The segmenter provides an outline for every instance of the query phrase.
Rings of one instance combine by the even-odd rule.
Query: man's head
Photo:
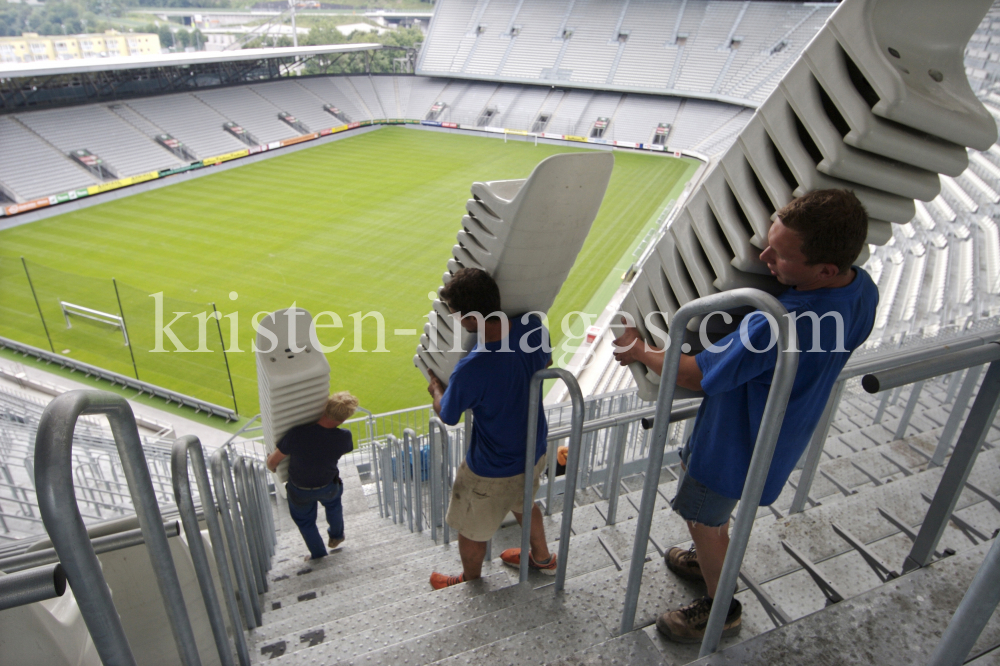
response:
[[[323,418],[342,423],[351,417],[357,409],[359,402],[357,398],[347,391],[342,391],[330,395],[327,400],[323,413]]]
[[[768,234],[768,247],[759,255],[781,283],[791,286],[808,286],[847,274],[863,248],[868,230],[868,214],[854,193],[847,190],[828,189],[812,191],[794,200],[779,210]]]
[[[461,268],[441,291],[441,298],[453,313],[457,313],[462,317],[461,324],[467,330],[473,332],[477,331],[477,318],[469,315],[477,313],[483,318],[500,311],[501,305],[499,288],[491,276],[483,270],[474,268]]]

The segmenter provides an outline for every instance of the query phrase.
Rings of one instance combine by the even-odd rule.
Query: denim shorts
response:
[[[726,524],[730,519],[731,515],[737,504],[738,500],[723,496],[710,489],[692,477],[689,473],[685,473],[677,489],[677,493],[671,503],[673,510],[685,520],[710,527],[716,527]],[[686,470],[691,451],[686,445],[681,454],[682,463]]]

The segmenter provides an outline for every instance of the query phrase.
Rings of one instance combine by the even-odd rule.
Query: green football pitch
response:
[[[544,157],[576,148],[395,128],[385,128],[50,218],[0,232],[0,335],[47,349],[46,325],[55,352],[227,406],[233,404],[219,334],[224,340],[239,412],[246,417],[258,412],[255,360],[250,350],[253,314],[297,305],[314,313],[330,310],[339,316],[344,328],[320,329],[319,340],[330,347],[343,337],[341,348],[329,353],[332,390],[351,389],[369,410],[381,412],[428,403],[425,383],[411,362],[429,307],[428,293],[440,285],[473,181],[525,178]],[[607,196],[577,262],[549,314],[554,343],[563,336],[558,322],[570,311],[600,312],[636,249],[667,204],[676,198],[699,164],[691,160],[619,150]],[[120,328],[71,313],[67,320],[60,302],[124,316],[131,344],[125,347]],[[162,299],[163,325],[185,312],[170,329],[186,348],[209,350],[179,354],[169,336],[163,336],[163,353],[154,352],[157,298]],[[376,318],[363,318],[360,345],[351,313],[381,312],[387,352],[376,352]],[[222,316],[220,327],[210,316],[213,302]],[[417,331],[419,335],[395,334],[396,329]]]

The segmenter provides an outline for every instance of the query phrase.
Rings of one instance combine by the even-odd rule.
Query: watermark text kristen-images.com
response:
[[[174,312],[168,322],[163,309],[163,291],[150,295],[155,304],[153,352],[211,352],[207,345],[209,319],[228,322],[228,340],[227,353],[241,353],[245,350],[239,346],[239,311],[226,314],[213,310],[200,313]],[[324,354],[344,349],[344,320],[334,311],[319,311],[308,324],[300,318],[306,314],[292,303],[294,315],[287,318],[289,348],[292,353],[299,353],[305,350],[297,345],[299,326],[308,326],[308,336],[312,347]],[[844,322],[839,312],[833,311],[821,315],[809,311],[787,313],[790,335],[786,351],[799,351],[795,322],[807,317],[812,323],[812,344],[808,352],[827,351],[844,352]],[[599,338],[612,334],[606,327],[596,335],[591,331],[595,317],[588,313],[573,310],[562,317],[560,328],[566,339],[560,345],[566,361],[578,352],[599,342]],[[353,322],[353,347],[345,351],[387,353],[385,319],[382,313],[374,310],[366,313],[359,311],[347,315]],[[769,352],[778,342],[778,322],[770,313],[755,311],[744,317],[739,326],[739,339],[746,349],[755,353]],[[539,341],[537,322],[516,341],[509,340],[510,320],[502,311],[488,315],[499,318],[503,335],[499,352],[512,352],[516,343],[523,352],[541,350],[553,352],[547,331],[549,321],[544,313],[530,312],[519,317],[522,324],[531,324],[530,318],[533,314],[541,320],[544,327]],[[279,341],[274,332],[260,325],[266,319],[273,318],[273,313],[262,311],[252,315],[251,326],[254,334],[249,343],[250,352],[274,352]],[[721,345],[711,343],[708,334],[708,324],[717,315],[729,326],[733,321],[729,312],[717,311],[704,316],[699,327],[699,341],[707,352],[722,353],[736,341],[732,339]],[[670,336],[656,321],[669,322],[669,313],[651,312],[642,319],[658,348],[670,347]],[[198,322],[198,346],[190,349],[171,328],[189,315]],[[766,346],[758,347],[750,337],[749,326],[754,317],[765,317],[770,329],[770,338]],[[825,318],[832,318],[836,329],[836,346],[829,350],[821,348],[820,323]],[[456,312],[446,322],[438,322],[439,316],[433,309],[428,316],[432,328],[458,329],[460,318]],[[371,319],[375,326],[375,347],[367,350],[364,343],[365,321]],[[478,335],[482,338],[486,317],[479,313],[468,313],[460,319],[475,319]],[[624,321],[626,326],[635,326],[635,319],[630,313],[621,311],[614,314],[610,321]],[[418,329],[393,329],[394,337],[411,339],[419,335]],[[464,332],[454,337],[454,345],[446,351],[463,351],[463,339],[475,334]],[[427,345],[430,351],[440,351],[432,335]],[[582,322],[582,333],[575,332],[573,324]],[[257,344],[258,334],[263,338],[261,348]],[[234,301],[239,295],[231,291],[230,298]]]

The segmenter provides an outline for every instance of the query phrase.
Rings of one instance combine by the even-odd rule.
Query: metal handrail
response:
[[[103,414],[108,418],[124,469],[151,562],[163,599],[182,663],[189,666],[201,663],[149,473],[131,406],[123,397],[106,391],[74,390],[52,399],[40,418],[36,440],[35,473],[39,508],[47,531],[60,558],[97,651],[103,662],[109,664],[136,664],[81,515],[73,489],[71,465],[74,426],[78,417],[87,414]]]
[[[944,374],[992,362],[1000,359],[1000,342],[989,342],[981,346],[958,351],[928,359],[896,366],[875,372],[865,374],[862,379],[862,387],[871,394],[924,380]]]
[[[11,575],[0,576],[0,611],[62,596],[65,591],[67,579],[61,563],[54,563],[27,569]]]
[[[410,454],[412,457],[412,468],[410,472],[413,478],[414,494],[414,509],[416,524],[416,532],[423,532],[422,498],[423,494],[422,490],[423,480],[423,466],[422,453],[419,441],[416,437],[415,432],[408,428],[404,430],[404,440],[409,439]]]
[[[0,570],[8,574],[43,565],[58,562],[60,557],[52,547],[40,550],[32,551],[0,560]],[[145,541],[140,528],[130,530],[90,539],[96,555],[144,544]],[[168,539],[179,536],[180,528],[178,521],[174,520],[165,522],[164,526]]]
[[[249,492],[245,462],[242,456],[237,455],[233,465],[234,478],[237,500],[233,506],[237,506],[247,539],[248,553],[255,579],[257,593],[262,594],[267,591],[266,570],[264,560],[263,548],[258,530],[259,525],[258,521],[254,519],[259,513],[253,503],[252,497]]]
[[[538,371],[531,378],[529,391],[523,510],[522,519],[520,583],[526,582],[529,569],[525,553],[530,553],[530,530],[534,503],[533,480],[541,389],[542,382],[546,379],[560,379],[564,381],[570,394],[572,403],[569,449],[565,479],[563,512],[561,520],[559,553],[558,551],[555,592],[564,589],[577,476],[579,464],[584,415],[584,402],[581,390],[575,376],[567,370],[559,368],[547,368]]]
[[[227,542],[244,613],[243,613],[248,630],[262,625],[262,613],[256,589],[256,583],[250,570],[249,555],[246,544],[246,537],[236,501],[228,453],[226,447],[220,447],[211,455],[211,463],[214,486]]]
[[[232,666],[234,662],[229,646],[225,623],[199,527],[194,505],[188,473],[188,460],[194,469],[195,476],[218,572],[222,585],[234,632],[234,636],[241,666],[248,666],[250,659],[245,637],[239,628],[241,624],[219,524],[201,444],[197,437],[189,435],[178,439],[173,446],[172,467],[174,496],[188,540],[188,545],[221,662],[225,666]]]
[[[269,554],[272,558],[276,552],[277,536],[273,513],[270,508],[270,494],[267,487],[267,473],[265,465],[259,461],[253,461],[252,465],[255,471],[255,475],[259,492],[261,510],[264,516],[264,525],[267,529],[268,538],[266,542]]]
[[[787,311],[775,297],[755,289],[740,288],[696,299],[685,304],[676,312],[670,325],[672,331],[684,331],[692,317],[748,305],[774,316],[778,323],[777,359],[770,388],[731,537],[699,656],[705,656],[716,651],[737,580],[785,411],[797,369],[798,351],[788,349],[790,323],[786,317]],[[679,367],[681,344],[670,345],[669,340],[665,351],[657,402],[657,411],[650,444],[649,461],[645,478],[620,629],[622,635],[632,630],[635,616],[658,483],[669,427],[669,416]]]
[[[450,468],[450,456],[445,454],[449,447],[448,431],[444,423],[437,417],[431,417],[429,421],[431,473],[432,503],[432,538],[436,543],[437,537],[436,531],[438,520],[442,523],[444,544],[450,543],[450,529],[446,519],[450,496],[443,484],[442,478],[451,481]],[[434,435],[436,431],[438,438],[436,447]],[[441,491],[440,501],[436,494]]]

